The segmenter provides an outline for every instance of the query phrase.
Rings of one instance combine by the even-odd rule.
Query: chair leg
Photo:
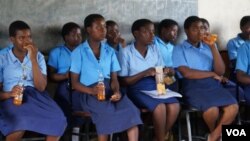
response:
[[[191,128],[190,117],[189,112],[186,112],[186,119],[188,134],[188,141],[192,141],[192,137]]]
[[[112,141],[113,139],[113,134],[110,134],[110,139],[108,140]]]
[[[182,137],[181,124],[181,117],[179,115],[178,120],[178,140],[181,141],[182,141]]]

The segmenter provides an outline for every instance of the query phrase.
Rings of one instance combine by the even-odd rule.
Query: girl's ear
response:
[[[136,39],[138,37],[139,33],[137,30],[133,32],[133,35]]]
[[[86,32],[88,35],[91,31],[91,27],[87,27],[86,30]]]
[[[13,43],[15,39],[15,38],[11,36],[10,38],[9,36],[9,40]]]

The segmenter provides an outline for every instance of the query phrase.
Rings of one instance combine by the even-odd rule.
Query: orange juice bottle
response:
[[[23,94],[24,84],[21,82],[19,82],[18,85],[22,87],[22,92],[21,93],[14,97],[13,104],[17,106],[20,106],[22,103],[23,98]]]
[[[104,101],[105,99],[105,87],[103,74],[100,72],[99,71],[99,75],[97,87],[98,88],[97,99],[100,101]]]

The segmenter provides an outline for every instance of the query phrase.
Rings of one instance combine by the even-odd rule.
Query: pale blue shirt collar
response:
[[[156,36],[155,35],[155,40],[160,43],[164,45],[166,47],[168,47],[168,43],[169,44],[172,42],[167,42],[167,43],[163,41],[160,37]]]
[[[241,33],[239,33],[236,38],[240,44],[241,44],[245,43],[245,39],[244,41],[240,36]]]
[[[28,52],[26,55],[23,61],[24,62],[20,62],[21,61],[14,55],[13,50],[13,46],[12,49],[8,50],[9,55],[11,60],[13,63],[18,62],[19,62],[22,64],[22,63],[26,63],[29,59]]]
[[[198,48],[194,46],[186,40],[183,42],[184,47],[187,48],[196,48],[202,50],[200,49],[204,49],[204,46],[202,42],[199,42],[199,47]]]

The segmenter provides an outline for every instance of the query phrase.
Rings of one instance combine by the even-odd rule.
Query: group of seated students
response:
[[[131,30],[134,40],[131,44],[126,45],[126,41],[121,36],[117,22],[111,21],[105,22],[105,18],[99,14],[89,14],[84,21],[84,29],[88,38],[82,42],[82,32],[80,26],[72,22],[66,23],[61,30],[64,43],[51,50],[47,64],[32,39],[30,27],[24,21],[15,21],[9,25],[9,36],[13,46],[3,49],[0,54],[0,131],[6,137],[6,141],[20,141],[25,131],[32,131],[46,135],[46,141],[57,141],[63,134],[67,126],[74,126],[83,123],[82,119],[72,118],[72,110],[89,112],[92,120],[95,125],[98,136],[98,141],[107,141],[109,134],[126,131],[129,141],[138,141],[139,136],[138,125],[143,124],[140,115],[140,109],[148,109],[152,114],[155,137],[156,141],[165,141],[167,135],[178,117],[181,107],[179,99],[175,97],[169,98],[158,98],[147,95],[143,92],[157,89],[155,77],[157,73],[155,67],[162,66],[165,75],[177,76],[181,81],[182,96],[181,101],[201,111],[204,120],[210,131],[206,141],[217,141],[221,139],[222,125],[227,125],[233,122],[238,112],[238,102],[235,95],[235,91],[229,91],[224,85],[229,81],[223,76],[225,72],[225,65],[221,57],[216,44],[203,38],[210,35],[209,24],[207,20],[194,16],[188,17],[184,23],[184,30],[188,38],[178,45],[174,45],[178,32],[178,23],[170,19],[165,19],[160,22],[158,28],[158,36],[155,36],[155,30],[154,23],[147,19],[138,19],[132,25]],[[235,50],[228,50],[230,58],[236,69],[238,81],[244,86],[246,101],[250,102],[250,78],[250,16],[246,16],[241,19],[240,26],[242,31],[237,38],[230,40],[227,48]],[[47,83],[47,71],[46,66],[48,66],[48,78],[52,81],[57,82],[58,86],[53,100],[45,90]],[[105,86],[106,100],[100,102],[97,98],[99,77],[102,77]],[[13,98],[23,93],[23,103],[19,106],[13,105]],[[175,83],[166,86],[169,92],[178,91]],[[21,78],[24,84],[24,90],[18,83]]]

